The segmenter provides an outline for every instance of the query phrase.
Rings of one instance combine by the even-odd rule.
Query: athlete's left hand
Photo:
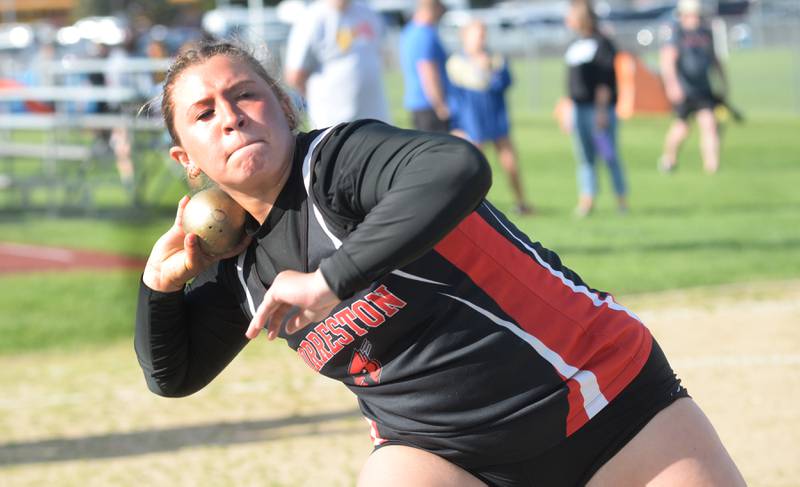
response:
[[[267,339],[272,340],[277,337],[282,322],[286,319],[286,330],[290,335],[313,321],[318,321],[326,317],[340,301],[330,288],[319,270],[312,273],[303,273],[289,270],[279,273],[265,295],[249,325],[246,336],[251,339],[255,338],[262,329],[267,325]],[[296,309],[296,313],[287,319],[287,314]]]

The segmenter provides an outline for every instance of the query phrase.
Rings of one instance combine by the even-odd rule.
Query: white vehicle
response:
[[[253,40],[253,36],[257,35],[260,40],[269,44],[284,42],[288,36],[291,25],[279,17],[277,7],[265,7],[254,13],[251,9],[241,6],[228,6],[211,10],[204,14],[202,20],[202,27],[209,33],[219,38],[227,38],[236,37]]]
[[[440,32],[444,43],[451,52],[460,48],[459,29],[472,19],[479,19],[487,26],[488,42],[491,50],[507,55],[525,53],[532,49],[544,47],[562,47],[570,38],[563,20],[569,4],[564,0],[550,2],[534,3],[523,1],[511,1],[498,3],[491,8],[460,8],[448,10],[442,18],[440,25]]]

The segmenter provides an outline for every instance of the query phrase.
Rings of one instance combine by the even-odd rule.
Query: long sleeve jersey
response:
[[[182,396],[196,392],[212,380],[248,342],[243,332],[276,274],[287,269],[309,272],[319,269],[342,302],[324,319],[283,338],[312,369],[344,384],[356,394],[376,446],[388,441],[410,444],[436,453],[463,466],[491,465],[529,457],[570,435],[606,406],[638,373],[650,353],[651,336],[637,318],[607,294],[587,287],[578,275],[562,265],[556,254],[531,241],[484,198],[490,184],[489,167],[479,151],[458,138],[403,130],[373,121],[360,121],[298,136],[291,175],[265,222],[248,221],[248,231],[254,238],[249,248],[239,256],[219,262],[180,292],[162,293],[140,286],[135,346],[149,389],[163,396]]]

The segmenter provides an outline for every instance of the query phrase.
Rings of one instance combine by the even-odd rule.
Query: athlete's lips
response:
[[[246,142],[234,149],[227,155],[226,160],[229,160],[235,153],[252,145],[266,142],[260,139],[256,139],[258,140],[254,140]]]

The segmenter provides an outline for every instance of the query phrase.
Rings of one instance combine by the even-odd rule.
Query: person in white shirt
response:
[[[381,18],[366,5],[360,2],[347,0],[317,0],[309,6],[300,19],[293,26],[289,37],[285,61],[285,79],[288,85],[305,97],[310,121],[313,128],[321,128],[348,121],[367,118],[390,122],[389,111],[383,87],[381,41],[384,28]]]

